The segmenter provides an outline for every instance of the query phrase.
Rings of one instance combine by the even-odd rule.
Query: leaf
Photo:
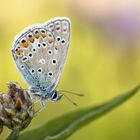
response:
[[[30,140],[63,140],[67,138],[75,132],[82,127],[104,115],[123,103],[131,97],[136,94],[140,87],[139,85],[133,89],[123,94],[118,96],[107,102],[100,105],[79,110],[63,115],[44,124],[37,128],[35,128],[26,132],[22,133],[19,137],[19,140],[26,140],[30,138]]]

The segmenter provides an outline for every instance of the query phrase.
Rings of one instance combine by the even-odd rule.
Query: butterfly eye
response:
[[[20,45],[25,48],[27,48],[29,44],[30,43],[28,43],[26,38],[24,38],[20,40]]]
[[[40,29],[41,36],[44,38],[46,37],[46,30],[44,29]]]
[[[57,96],[57,91],[54,91],[53,96],[52,94],[52,99],[55,100],[57,99],[58,95]]]
[[[32,42],[33,43],[34,42],[34,38],[32,33],[29,33],[27,36],[28,41]]]
[[[38,39],[40,35],[39,34],[39,30],[37,29],[33,31],[34,37]]]

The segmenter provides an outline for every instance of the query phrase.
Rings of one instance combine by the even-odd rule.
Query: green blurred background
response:
[[[30,129],[50,120],[62,114],[73,110],[92,105],[101,103],[114,97],[120,93],[129,89],[139,83],[140,79],[140,43],[139,39],[140,35],[140,22],[139,21],[140,10],[139,12],[140,4],[137,0],[123,1],[119,0],[115,1],[107,0],[102,1],[100,0],[88,0],[84,1],[80,0],[75,1],[69,0],[50,0],[52,1],[44,0],[0,0],[1,5],[0,6],[0,89],[5,93],[7,90],[5,83],[10,80],[18,81],[24,89],[29,87],[23,80],[15,66],[10,51],[14,37],[25,27],[32,24],[44,22],[51,18],[58,16],[68,16],[71,20],[72,26],[71,45],[64,71],[57,89],[63,89],[77,92],[81,92],[85,94],[85,97],[76,97],[70,96],[73,100],[77,102],[79,106],[75,107],[64,98],[59,102],[56,103],[52,102],[47,103],[46,107],[38,116],[34,118],[30,125],[26,130]],[[107,115],[81,129],[69,138],[69,140],[79,140],[77,139],[86,140],[84,139],[93,140],[140,140],[140,134],[139,132],[140,128],[140,95],[137,96]],[[6,127],[0,137],[0,139],[3,140],[9,131]]]

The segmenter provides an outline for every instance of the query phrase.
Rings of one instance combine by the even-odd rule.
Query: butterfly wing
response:
[[[70,20],[68,18],[64,17],[57,17],[59,18],[55,18],[51,20],[50,20],[46,23],[43,25],[47,28],[46,29],[52,32],[54,36],[57,43],[57,46],[55,46],[55,54],[58,55],[57,62],[58,60],[57,68],[53,71],[55,74],[55,75],[52,80],[53,85],[54,85],[52,90],[55,89],[59,81],[61,75],[63,71],[64,66],[66,59],[67,54],[68,52],[70,41]]]
[[[23,76],[26,82],[31,86],[35,87],[44,88],[49,91],[53,90],[57,85],[60,78],[65,61],[69,46],[70,38],[70,22],[68,18],[62,17],[60,18],[55,18],[51,20],[44,24],[33,25],[27,28],[18,35],[14,41],[13,46],[11,51],[15,62],[16,63],[17,67]]]

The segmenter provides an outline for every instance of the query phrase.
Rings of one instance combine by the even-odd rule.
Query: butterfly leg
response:
[[[27,112],[30,113],[30,109],[34,107],[36,103],[37,104],[39,101],[41,104],[41,105],[39,109],[34,112],[34,117],[38,115],[37,114],[43,110],[45,105],[45,101],[40,99],[41,100],[38,100],[34,101],[32,105],[28,108]]]
[[[36,115],[41,112],[44,108],[45,104],[45,101],[40,99],[41,100],[36,101],[36,102],[40,101],[41,105],[41,107],[36,111],[35,112],[34,116],[38,116]]]

